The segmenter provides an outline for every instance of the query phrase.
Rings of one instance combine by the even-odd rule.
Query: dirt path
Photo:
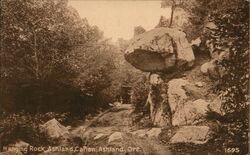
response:
[[[131,114],[133,111],[133,106],[128,104],[122,104],[124,105],[117,106],[97,116],[90,121],[75,128],[70,132],[74,137],[82,140],[83,145],[89,148],[98,148],[121,149],[121,148],[124,150],[117,150],[113,152],[112,151],[102,152],[103,150],[100,152],[98,151],[93,153],[89,152],[84,154],[113,154],[115,155],[120,154],[133,155],[131,154],[138,155],[142,154],[149,155],[172,155],[167,146],[160,144],[157,137],[140,136],[133,134],[136,130],[133,127],[132,123]],[[145,132],[151,129],[148,127]]]

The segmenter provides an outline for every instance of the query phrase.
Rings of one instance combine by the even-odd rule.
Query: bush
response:
[[[53,112],[49,112],[44,114],[43,113],[39,113],[35,115],[34,116],[34,120],[36,123],[43,124],[48,121],[54,118],[61,123],[66,124],[70,124],[70,123],[72,119],[72,117],[70,113],[69,112],[65,113],[57,113]]]
[[[40,146],[55,145],[55,143],[49,138],[48,134],[41,131],[39,126],[41,122],[45,121],[41,119],[43,118],[39,116],[38,115],[34,117],[35,116],[28,115],[22,112],[20,113],[12,114],[4,118],[1,118],[0,123],[0,128],[2,129],[1,134],[0,143],[5,146],[9,144],[14,143],[18,140],[22,140],[34,146]]]
[[[135,107],[135,109],[132,116],[133,123],[134,123],[140,126],[149,126],[153,124],[149,118],[149,110],[145,105],[148,96],[149,90],[149,84],[145,75],[144,77],[140,78],[140,80],[136,83],[132,89],[132,97],[131,102]]]
[[[144,106],[146,102],[148,96],[149,90],[149,84],[145,76],[141,78],[140,81],[138,81],[132,89],[132,101],[131,99],[132,105],[133,103],[135,107],[135,111],[138,112],[144,111]]]
[[[248,90],[249,78],[249,13],[249,2],[239,1],[231,1],[238,5],[223,8],[223,11],[217,12],[213,12],[210,17],[214,22],[217,27],[216,29],[212,31],[209,37],[210,41],[215,48],[214,51],[220,54],[220,52],[227,52],[228,58],[223,59],[219,64],[224,67],[226,71],[222,78],[219,81],[218,88],[219,92],[222,97],[223,101],[222,108],[227,113],[224,119],[227,120],[225,125],[227,129],[227,140],[232,141],[236,143],[240,143],[247,142],[248,126],[248,102],[247,104],[249,89]]]

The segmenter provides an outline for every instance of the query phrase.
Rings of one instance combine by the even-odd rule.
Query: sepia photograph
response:
[[[0,0],[0,155],[249,155],[249,88],[249,59],[249,0]]]

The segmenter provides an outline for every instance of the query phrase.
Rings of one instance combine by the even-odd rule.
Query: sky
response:
[[[134,27],[140,25],[147,30],[153,29],[158,23],[161,15],[168,17],[170,17],[170,9],[162,8],[160,6],[161,1],[155,0],[150,1],[150,0],[143,0],[138,1],[126,0],[105,0],[107,1],[101,0],[70,0],[69,5],[75,8],[83,19],[86,17],[91,25],[96,25],[104,32],[104,36],[108,38],[112,38],[113,42],[117,40],[117,38],[132,39],[134,31]]]

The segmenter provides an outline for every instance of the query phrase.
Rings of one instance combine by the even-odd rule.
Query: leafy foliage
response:
[[[180,8],[186,11],[187,12],[191,13],[192,7],[193,9],[196,5],[196,0],[162,0],[161,5],[162,8],[170,7],[171,9],[171,15],[169,23],[169,26],[167,27],[172,27],[173,23],[173,20],[175,19],[173,19],[175,11],[178,8]]]
[[[1,41],[1,51],[0,55],[1,61],[0,71],[1,75],[0,80],[0,102],[1,110],[12,112],[23,110],[34,113],[52,111],[65,112],[70,112],[77,115],[82,115],[89,110],[92,112],[97,109],[95,104],[105,102],[100,92],[110,86],[110,75],[114,67],[112,52],[114,48],[108,41],[103,40],[103,33],[95,26],[89,26],[87,19],[81,19],[77,12],[72,8],[67,5],[67,0],[58,1],[52,0],[37,1],[33,0],[28,0],[24,1],[20,0],[9,1],[5,0],[1,2]],[[84,108],[85,106],[91,109]]]
[[[220,81],[218,88],[224,102],[223,105],[223,110],[230,114],[234,116],[230,118],[233,123],[228,126],[228,132],[231,138],[238,141],[243,140],[247,140],[248,116],[248,106],[247,102],[248,98],[249,64],[249,15],[248,2],[242,1],[238,2],[234,1],[234,6],[229,6],[220,10],[220,13],[218,10],[211,13],[210,19],[214,21],[214,22],[217,27],[211,34],[209,39],[212,44],[214,48],[214,52],[228,52],[228,58],[224,58],[219,64],[226,68],[226,72]],[[241,113],[243,115],[238,115],[237,113]]]
[[[135,111],[138,112],[145,111],[143,110],[147,108],[144,108],[148,95],[149,91],[149,82],[148,84],[147,80],[145,76],[139,80],[141,81],[139,82],[133,87],[132,104],[136,105],[135,106]]]
[[[0,128],[2,128],[1,135],[0,143],[5,146],[9,144],[15,143],[17,139],[22,140],[34,146],[43,146],[52,145],[56,144],[56,141],[52,140],[48,135],[40,130],[39,123],[44,122],[42,118],[37,115],[36,117],[33,117],[22,112],[14,114],[13,114],[3,118],[1,118],[0,122]]]
[[[224,121],[223,126],[227,128],[225,134],[228,136],[223,138],[227,141],[239,142],[243,143],[247,141],[248,117],[248,103],[249,95],[248,97],[249,90],[248,86],[249,82],[249,19],[249,2],[242,0],[198,0],[193,1],[189,4],[183,6],[178,4],[190,3],[186,1],[163,0],[162,3],[162,7],[172,6],[172,10],[177,6],[182,8],[190,14],[190,24],[183,29],[186,33],[189,40],[192,40],[201,37],[202,43],[209,43],[208,49],[212,51],[212,55],[222,56],[218,62],[217,66],[222,66],[224,69],[223,77],[218,81],[217,90],[223,101],[222,109],[227,113],[222,119],[228,121]],[[206,28],[208,23],[213,24],[213,27]]]

